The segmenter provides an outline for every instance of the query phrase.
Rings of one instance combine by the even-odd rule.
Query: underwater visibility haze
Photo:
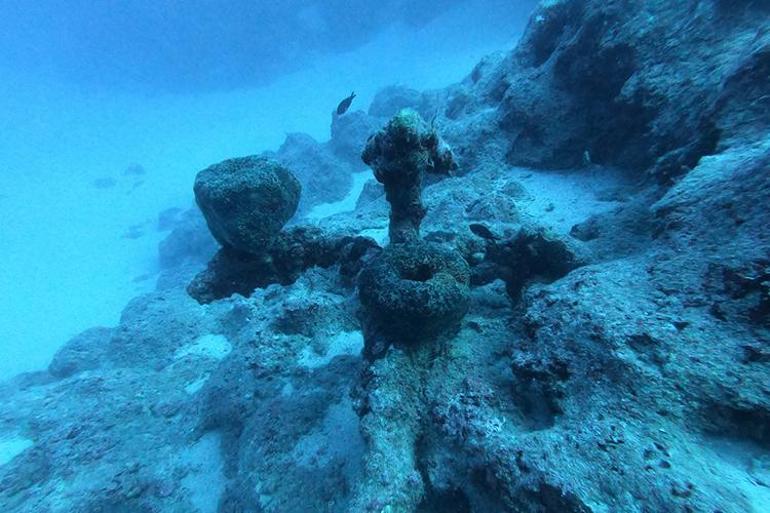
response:
[[[0,291],[0,511],[18,513],[770,513],[770,3],[766,0],[309,0],[11,1],[0,4]]]

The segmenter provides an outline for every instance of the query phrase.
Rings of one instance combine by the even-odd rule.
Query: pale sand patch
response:
[[[4,465],[8,463],[28,448],[34,445],[33,441],[20,436],[15,435],[13,436],[0,438],[0,465]]]
[[[232,346],[226,337],[222,335],[208,334],[197,338],[195,341],[182,347],[175,352],[174,359],[180,359],[189,356],[196,356],[220,360],[226,357],[232,351]]]
[[[220,452],[221,436],[218,432],[209,432],[201,437],[196,443],[181,454],[181,460],[189,466],[189,472],[182,480],[183,486],[189,490],[192,502],[200,513],[217,513],[219,499],[225,488],[224,463]]]

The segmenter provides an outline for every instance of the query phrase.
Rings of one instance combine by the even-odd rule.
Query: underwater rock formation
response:
[[[270,160],[258,157],[245,157],[223,161],[202,171],[196,176],[194,188],[196,201],[202,211],[212,235],[224,247],[248,253],[261,253],[294,214],[299,203],[301,186],[289,170]]]
[[[402,243],[419,239],[419,228],[425,213],[421,198],[422,194],[423,178],[426,173],[448,174],[456,167],[451,151],[434,130],[430,129],[416,112],[409,110],[402,110],[385,127],[370,138],[362,154],[363,161],[373,169],[375,178],[385,186],[386,199],[391,205],[389,235],[391,243]]]
[[[206,270],[198,274],[188,287],[189,294],[201,303],[208,303],[237,294],[247,297],[257,288],[263,288],[274,283],[285,285],[291,284],[306,270],[313,267],[325,267],[340,265],[340,275],[350,280],[356,276],[368,251],[380,249],[371,239],[349,235],[331,235],[315,227],[295,226],[281,233],[260,253],[256,255],[223,247],[209,263]]]
[[[390,213],[380,185],[368,187],[355,211],[320,220],[318,228],[284,228],[260,256],[223,249],[193,286],[203,306],[184,291],[200,255],[197,242],[188,250],[178,239],[204,225],[182,221],[165,245],[170,255],[156,291],[131,301],[116,327],[89,330],[64,345],[45,372],[26,374],[0,386],[0,445],[0,506],[12,513],[102,512],[427,513],[765,513],[770,500],[770,172],[770,131],[766,123],[766,48],[770,30],[767,2],[685,1],[611,2],[564,0],[543,2],[517,50],[485,58],[460,85],[421,93],[394,87],[382,93],[370,110],[372,126],[382,126],[403,107],[411,107],[427,118],[438,109],[435,127],[452,146],[459,177],[423,184],[419,218],[402,217],[397,236],[414,240],[379,249],[367,236],[385,241]],[[398,169],[387,164],[383,131],[371,161],[392,178]],[[562,172],[512,167],[511,163],[580,168]],[[482,222],[492,236],[480,239],[468,228]],[[416,137],[408,147],[429,156]],[[419,170],[400,150],[392,154]],[[405,342],[382,345],[386,335]],[[292,138],[301,154],[307,142]]]
[[[521,229],[515,236],[509,239],[487,242],[484,255],[484,260],[473,267],[472,280],[475,285],[482,285],[501,278],[505,283],[508,294],[515,301],[519,300],[520,293],[525,284],[531,280],[551,282],[563,277],[576,268],[584,264],[576,250],[564,241],[541,230],[535,231]]]
[[[377,340],[379,336],[405,344],[425,342],[450,329],[457,326],[467,311],[469,300],[469,282],[470,272],[467,264],[460,254],[437,244],[422,241],[388,246],[365,267],[358,280],[360,301],[368,314],[367,329],[378,333],[369,338]],[[367,340],[370,355],[381,353],[384,347],[374,348],[371,341]]]
[[[719,152],[737,143],[760,140],[768,128],[767,110],[770,93],[767,75],[770,38],[766,29],[767,2],[744,2],[729,9],[729,2],[690,0],[674,3],[663,0],[640,2],[609,2],[598,0],[560,0],[541,3],[534,12],[525,33],[514,52],[494,54],[483,60],[462,83],[441,90],[407,94],[403,89],[391,88],[374,101],[372,115],[385,115],[389,104],[416,109],[424,115],[438,114],[437,123],[456,153],[461,175],[469,168],[493,162],[539,168],[578,168],[590,164],[618,166],[637,176],[644,175],[668,184],[694,167],[702,156]]]
[[[401,110],[408,109],[414,109],[420,112],[419,106],[422,96],[421,92],[416,90],[401,86],[389,86],[380,91],[373,100],[368,111],[369,116],[378,117],[390,118],[398,114]]]
[[[158,253],[159,263],[162,269],[173,269],[185,265],[196,265],[205,264],[220,247],[209,231],[205,220],[199,208],[193,207],[180,213],[175,220],[162,227],[171,231],[168,235],[158,246]]]
[[[338,201],[345,197],[352,185],[352,175],[362,167],[358,159],[343,159],[336,155],[332,147],[333,141],[323,144],[318,142],[312,137],[306,134],[294,133],[287,135],[285,141],[276,152],[266,152],[263,156],[274,159],[282,165],[290,169],[302,185],[302,191],[296,216],[306,215],[316,204]]]
[[[363,111],[351,111],[342,116],[332,115],[331,127],[331,139],[327,142],[319,142],[309,135],[302,133],[289,133],[277,151],[265,151],[261,156],[272,159],[291,170],[302,185],[302,192],[296,216],[299,220],[311,211],[313,207],[320,204],[340,201],[349,193],[353,183],[353,175],[358,172],[366,170],[360,156],[369,135],[381,127],[386,120],[368,116]]]
[[[84,371],[98,368],[106,356],[105,352],[109,341],[114,331],[109,328],[91,328],[73,338],[65,345],[57,351],[48,367],[48,372],[56,378],[63,379]]]
[[[340,159],[347,162],[360,162],[362,153],[367,142],[368,137],[379,129],[382,125],[377,119],[367,115],[362,111],[354,111],[341,116],[332,115],[331,134],[329,145],[334,154]]]
[[[770,38],[759,29],[763,23],[761,14],[751,14],[749,8],[728,13],[719,2],[688,2],[676,5],[661,0],[643,3],[562,1],[543,5],[535,14],[520,47],[507,62],[517,70],[507,76],[514,78],[501,101],[501,127],[514,138],[509,153],[512,162],[564,167],[580,165],[583,153],[589,156],[592,162],[651,172],[660,180],[671,180],[694,166],[701,156],[711,154],[737,136],[754,138],[759,132],[753,124],[768,126],[756,110],[770,87],[762,74],[762,55],[766,53]],[[731,109],[722,109],[736,93],[743,96]],[[739,114],[754,122],[734,123],[729,119]],[[541,121],[545,118],[560,120],[547,126]]]

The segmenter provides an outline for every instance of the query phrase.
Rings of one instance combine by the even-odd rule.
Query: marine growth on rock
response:
[[[227,160],[204,169],[196,177],[194,188],[195,198],[215,239],[224,247],[252,254],[258,254],[264,251],[297,210],[302,186],[289,170],[275,162],[261,157],[245,157]]]
[[[387,125],[370,138],[362,154],[363,161],[373,169],[375,178],[384,185],[387,201],[391,204],[389,235],[391,244],[419,240],[420,225],[425,215],[425,209],[422,203],[422,190],[425,173],[431,173],[448,175],[456,166],[451,150],[435,131],[429,127],[416,111],[405,109],[392,118]]]

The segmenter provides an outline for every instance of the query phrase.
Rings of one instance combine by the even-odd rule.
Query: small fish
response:
[[[482,224],[477,223],[473,223],[469,225],[469,229],[476,235],[481,238],[492,241],[497,241],[501,239],[493,233],[488,227]]]
[[[355,92],[352,92],[350,96],[342,100],[339,104],[337,108],[337,115],[342,115],[348,110],[351,105],[353,100],[356,96]]]

